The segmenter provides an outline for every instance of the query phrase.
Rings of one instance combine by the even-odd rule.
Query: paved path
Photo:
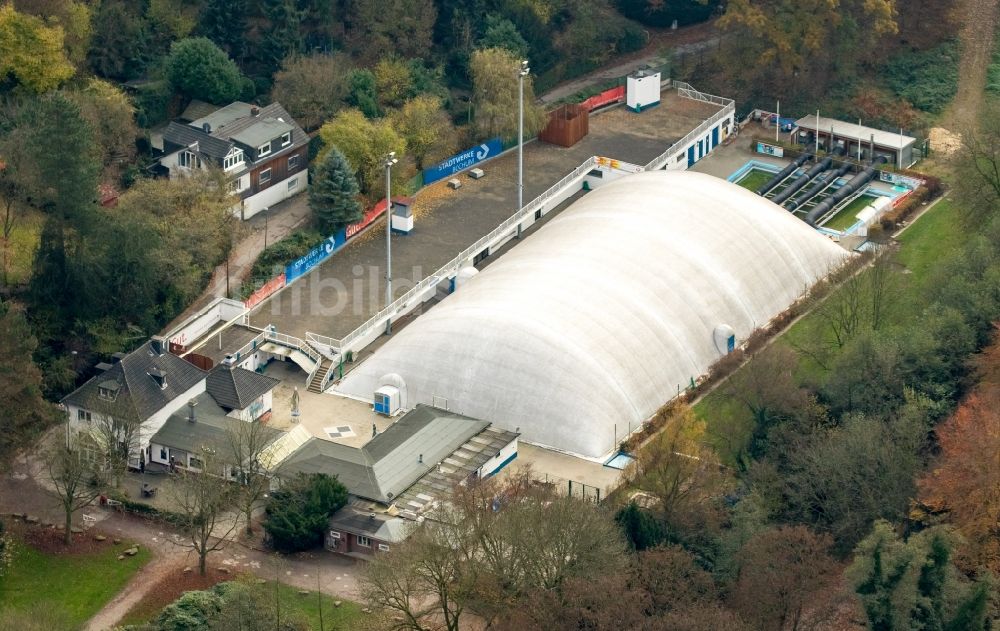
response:
[[[963,21],[960,36],[962,47],[962,54],[957,94],[942,118],[942,125],[949,130],[962,133],[977,125],[979,113],[985,97],[984,93],[987,69],[990,63],[1000,16],[1000,4],[995,0],[965,0],[962,7]]]
[[[623,61],[605,67],[579,78],[562,84],[543,94],[539,100],[543,103],[552,103],[572,95],[594,85],[627,75],[643,65],[659,66],[680,56],[694,53],[717,46],[719,41],[719,35],[714,22],[707,22],[678,29],[674,31],[667,29],[650,29],[650,42],[641,51],[625,56]]]
[[[310,222],[312,217],[306,194],[299,194],[255,215],[251,219],[237,224],[239,242],[235,246],[231,254],[228,269],[230,295],[238,292],[241,282],[248,277],[257,258],[267,244],[273,244]],[[214,271],[211,279],[202,294],[183,312],[163,329],[167,331],[209,304],[213,300],[227,295],[227,266],[223,262]]]
[[[197,567],[197,556],[191,549],[171,543],[178,535],[165,525],[109,509],[93,506],[77,512],[75,525],[89,525],[88,535],[100,533],[147,547],[152,553],[152,559],[133,578],[128,585],[93,618],[85,628],[89,631],[102,631],[113,626],[162,578],[172,572],[181,572],[186,566]],[[360,599],[356,578],[363,562],[322,551],[285,556],[264,551],[258,537],[247,544],[241,541],[230,542],[223,550],[209,554],[208,567],[229,567],[233,573],[249,572],[266,579],[276,580],[300,589],[318,590],[333,597],[356,601]],[[62,523],[62,512],[42,484],[44,468],[35,458],[20,458],[12,474],[0,476],[0,513],[28,513],[39,518],[42,523]]]

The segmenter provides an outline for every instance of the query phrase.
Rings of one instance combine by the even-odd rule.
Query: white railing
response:
[[[678,95],[687,98],[697,100],[722,106],[733,105],[734,100],[698,91],[689,84],[685,82],[676,81],[673,85],[677,87]]]
[[[233,357],[237,359],[237,362],[241,360],[247,353],[255,349],[264,338],[264,332],[256,336],[250,341],[234,353]]]
[[[336,349],[340,349],[342,340],[323,335],[307,332],[305,335],[307,343],[314,347],[332,360],[337,353]],[[329,348],[329,354],[323,353],[322,348]]]
[[[325,374],[320,387],[321,391],[325,391],[328,386],[333,379],[335,372],[340,364],[339,361],[332,361]]]
[[[673,144],[665,151],[645,165],[645,170],[656,170],[662,168],[667,162],[678,150],[678,148],[682,148],[704,133],[721,120],[730,116],[736,108],[731,100],[730,103],[707,120],[703,121],[700,125]]]
[[[597,163],[597,158],[592,156],[574,170],[533,200],[527,204],[489,233],[464,250],[434,273],[423,279],[412,288],[357,328],[339,340],[325,336],[310,333],[306,333],[306,338],[328,347],[339,354],[351,348],[352,343],[368,334],[374,329],[383,325],[386,319],[396,315],[409,306],[410,302],[418,298],[424,292],[455,273],[466,261],[505,236],[507,232],[513,230],[519,222],[558,195],[576,179],[582,179]]]
[[[303,341],[302,339],[272,330],[266,330],[263,334],[265,339],[299,350],[305,354],[311,359],[318,364],[322,361],[321,356],[318,352]]]
[[[434,273],[426,277],[405,293],[345,336],[339,339],[309,332],[305,334],[306,339],[319,347],[329,348],[331,360],[334,355],[343,354],[357,341],[383,325],[388,318],[392,318],[409,307],[412,301],[418,300],[423,293],[440,282],[454,275],[464,263],[486,248],[491,246],[506,236],[526,217],[563,192],[574,180],[581,179],[598,164],[598,158],[592,156],[540,195],[524,206],[493,230],[468,247]],[[639,170],[654,170],[662,167],[679,146],[689,142],[735,111],[734,100],[696,91],[690,84],[674,81],[673,86],[677,87],[680,96],[723,106],[721,110],[672,145],[663,153]],[[332,365],[327,377],[331,374],[334,367]]]

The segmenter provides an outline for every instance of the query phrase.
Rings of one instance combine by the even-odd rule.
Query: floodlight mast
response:
[[[523,206],[523,133],[524,111],[524,79],[530,73],[530,69],[528,60],[522,60],[520,66],[518,74],[519,86],[519,108],[518,131],[518,177],[517,190],[518,198],[517,211],[519,212]],[[522,229],[520,221],[517,225],[516,237],[520,238]]]
[[[391,244],[391,219],[392,211],[391,188],[391,167],[398,163],[396,156],[396,152],[392,151],[384,157],[384,163],[386,174],[386,272],[385,276],[386,280],[386,307],[388,308],[392,301]],[[391,314],[387,314],[385,331],[386,335],[391,335]]]

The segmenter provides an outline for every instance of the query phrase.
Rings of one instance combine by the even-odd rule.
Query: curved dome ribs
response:
[[[783,310],[848,255],[843,250],[774,203],[726,181],[700,173],[657,171],[637,174],[607,184],[589,193],[481,272],[466,279],[454,294],[416,319],[345,377],[337,389],[345,393],[368,398],[380,376],[395,372],[405,381],[410,403],[432,403],[432,397],[444,397],[450,409],[513,430],[519,428],[524,440],[595,458],[612,450],[627,431],[634,428],[720,357],[715,338],[719,326],[731,327],[738,343]]]

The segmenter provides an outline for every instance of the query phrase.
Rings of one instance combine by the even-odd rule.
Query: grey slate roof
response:
[[[184,110],[179,117],[180,121],[190,122],[207,116],[216,111],[218,107],[209,103],[197,99],[193,99]]]
[[[272,390],[279,382],[279,380],[256,372],[223,364],[217,364],[208,374],[206,382],[206,388],[208,392],[215,400],[218,405],[224,408],[243,410],[261,396]]]
[[[406,539],[416,524],[401,518],[377,514],[374,517],[367,513],[359,512],[350,507],[344,507],[332,516],[330,520],[330,528],[334,530],[341,530],[356,534],[361,534],[369,536],[377,540],[392,543],[400,542]]]
[[[517,433],[491,426],[474,436],[443,460],[441,467],[430,472],[395,499],[398,509],[422,513],[436,500],[446,496],[454,487],[467,479],[490,460],[500,453],[503,448],[517,438]]]
[[[109,369],[91,379],[62,399],[63,404],[73,405],[99,413],[126,419],[144,421],[205,378],[206,372],[175,355],[168,352],[158,355],[153,352],[151,343],[147,342],[131,353],[124,356]],[[99,396],[98,389],[109,380],[119,384],[119,391],[113,401]],[[165,375],[166,387],[161,388],[149,374],[161,370]]]
[[[209,113],[192,121],[191,125],[198,128],[202,128],[205,123],[209,123],[211,133],[215,134],[224,127],[241,118],[251,115],[252,104],[236,101],[221,108],[215,108]]]
[[[262,118],[258,123],[236,133],[231,135],[230,138],[245,145],[256,148],[266,142],[276,138],[280,138],[282,134],[289,132],[293,130],[293,126],[276,118]],[[280,149],[280,147],[272,147],[272,152],[276,149]]]
[[[163,136],[166,150],[169,145],[180,147],[187,147],[196,142],[198,143],[198,152],[219,160],[223,159],[229,152],[233,145],[231,141],[205,133],[202,129],[185,124],[171,121],[164,132]]]
[[[278,138],[287,131],[292,132],[292,143],[286,147],[275,147],[263,160],[270,160],[277,154],[307,145],[310,138],[278,102],[260,108],[256,116],[252,115],[252,104],[237,101],[188,123],[172,121],[164,132],[165,149],[169,152],[177,148],[190,146],[194,142],[199,142],[199,150],[202,154],[221,161],[237,141],[253,151],[266,141]],[[207,134],[202,127],[207,122],[211,131]],[[246,160],[251,163],[253,155],[246,155]]]
[[[317,438],[312,439],[287,458],[280,468],[280,475],[293,475],[297,473],[324,473],[337,476],[352,495],[388,504],[470,439],[489,427],[489,422],[477,420],[447,411],[420,404],[360,449]]]
[[[279,124],[286,124],[291,127],[292,135],[292,144],[284,148],[276,148],[264,160],[270,160],[276,154],[307,145],[309,141],[309,137],[279,103],[275,102],[261,108],[257,116],[246,116],[217,129],[213,128],[213,135],[222,138],[235,140],[241,142],[237,136],[242,137],[244,131],[257,126],[263,121],[270,119],[274,120]],[[248,144],[249,149],[256,150],[257,146],[270,138],[280,137],[280,132],[255,144]]]
[[[195,420],[192,424],[188,419],[188,410],[186,406],[169,417],[162,427],[151,439],[152,443],[196,454],[204,447],[216,449],[224,456],[227,451],[228,436],[226,431],[249,421],[228,417],[225,410],[215,403],[210,395],[204,393],[196,397]],[[265,426],[267,444],[271,443],[284,433],[280,430]]]

